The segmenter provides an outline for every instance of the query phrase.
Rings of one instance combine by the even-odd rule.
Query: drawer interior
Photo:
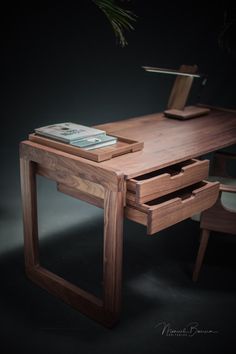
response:
[[[150,179],[164,174],[168,174],[172,176],[174,176],[182,172],[182,168],[188,166],[192,164],[197,160],[187,160],[174,165],[169,166],[152,172],[139,176],[135,177],[135,180],[138,181],[142,181]]]

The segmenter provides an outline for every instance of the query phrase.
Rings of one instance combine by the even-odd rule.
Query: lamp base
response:
[[[174,109],[164,110],[164,115],[169,118],[173,118],[183,120],[185,120],[197,117],[208,114],[210,110],[210,109],[202,107],[194,106],[188,106],[183,109],[184,110]]]

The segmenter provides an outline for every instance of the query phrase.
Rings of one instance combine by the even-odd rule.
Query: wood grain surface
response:
[[[116,168],[122,171],[125,175],[127,179],[165,167],[192,158],[194,158],[236,143],[236,113],[227,111],[215,110],[212,108],[208,115],[184,121],[175,120],[166,118],[162,113],[145,116],[96,126],[97,128],[104,129],[109,133],[114,133],[131,138],[144,141],[144,150],[133,153],[132,156],[124,155],[111,160],[102,162],[99,166],[103,168]]]

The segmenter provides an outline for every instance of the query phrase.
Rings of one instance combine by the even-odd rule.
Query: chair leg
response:
[[[198,252],[196,261],[194,267],[193,275],[192,279],[195,283],[198,279],[199,274],[202,264],[203,260],[208,242],[210,234],[210,231],[206,229],[202,229],[200,244]]]

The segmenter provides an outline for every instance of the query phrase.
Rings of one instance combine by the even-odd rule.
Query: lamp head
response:
[[[193,73],[188,72],[183,70],[184,71],[168,69],[156,67],[144,66],[142,66],[143,69],[148,72],[162,73],[165,74],[176,75],[181,76],[194,77],[198,78],[202,76],[201,74]]]

